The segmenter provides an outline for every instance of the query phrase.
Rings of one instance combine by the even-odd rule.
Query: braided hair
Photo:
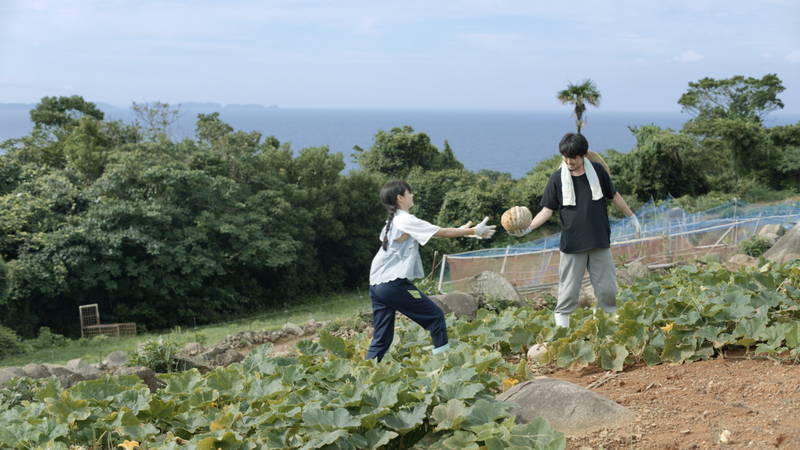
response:
[[[397,196],[405,194],[405,192],[411,192],[411,188],[409,184],[402,180],[393,180],[384,184],[380,192],[380,198],[384,206],[387,210],[388,214],[382,246],[383,250],[387,250],[388,246],[388,237],[394,217],[398,209],[397,200]]]

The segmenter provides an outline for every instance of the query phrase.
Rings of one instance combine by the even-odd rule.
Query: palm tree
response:
[[[594,84],[590,79],[586,79],[582,84],[575,84],[569,83],[567,89],[558,92],[557,97],[559,101],[563,104],[571,103],[575,105],[574,110],[576,121],[577,133],[580,134],[582,126],[586,123],[583,120],[583,115],[586,109],[586,103],[591,105],[597,107],[600,101],[601,95]]]

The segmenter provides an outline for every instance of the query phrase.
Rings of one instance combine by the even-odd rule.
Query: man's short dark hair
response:
[[[568,133],[564,135],[559,144],[559,150],[562,155],[570,158],[574,158],[578,156],[585,156],[588,150],[588,142],[582,134],[576,133]]]

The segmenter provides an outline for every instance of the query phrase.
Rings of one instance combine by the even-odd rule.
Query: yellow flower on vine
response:
[[[134,441],[126,440],[124,442],[118,445],[118,447],[122,447],[126,450],[133,450],[140,447],[138,446],[140,445],[138,441]]]
[[[661,327],[660,327],[665,333],[669,333],[673,328],[675,324],[674,323],[670,323],[666,325]]]
[[[514,378],[505,378],[503,381],[503,385],[505,390],[507,390],[519,383],[519,380]]]

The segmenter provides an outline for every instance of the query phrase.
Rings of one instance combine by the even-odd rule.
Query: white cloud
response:
[[[800,63],[800,50],[793,50],[785,56],[785,60],[790,63],[795,64],[796,64]]]
[[[688,63],[700,61],[704,59],[704,56],[690,49],[685,51],[680,55],[672,59],[675,61],[684,63]]]

